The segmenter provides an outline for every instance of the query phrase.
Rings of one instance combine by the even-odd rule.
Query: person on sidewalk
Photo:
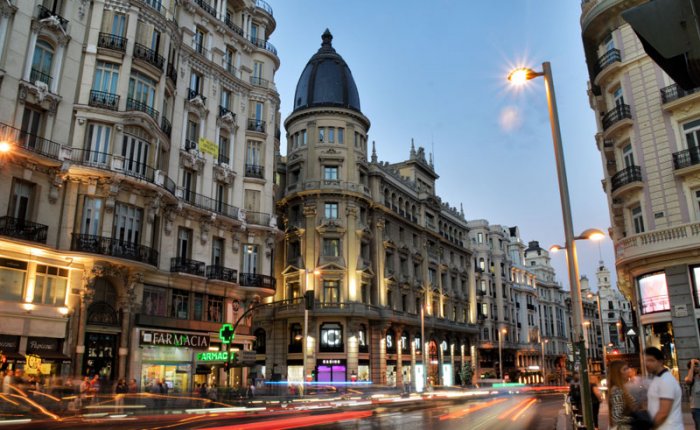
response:
[[[634,399],[637,405],[641,408],[646,408],[647,400],[647,394],[650,381],[646,378],[639,375],[638,369],[630,366],[628,373],[628,380],[625,386],[630,394]]]
[[[611,362],[609,366],[608,383],[609,390],[608,405],[608,410],[610,430],[632,430],[632,417],[631,412],[638,409],[634,399],[627,390],[626,386],[628,367],[626,362],[620,360]]]
[[[590,385],[592,407],[594,426],[596,430],[599,429],[599,416],[600,404],[602,400],[602,394],[598,386],[596,377],[591,376]]]
[[[685,379],[685,383],[690,387],[690,406],[696,430],[700,430],[700,359],[691,359],[688,363],[688,373]]]
[[[664,365],[664,356],[662,351],[655,347],[647,347],[644,352],[644,358],[647,371],[655,376],[650,384],[648,394],[648,410],[653,422],[654,429],[661,430],[675,430],[684,428],[681,406],[682,391],[679,383]]]

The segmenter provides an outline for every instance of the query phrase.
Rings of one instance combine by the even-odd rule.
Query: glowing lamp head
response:
[[[315,276],[319,276],[321,273],[321,272],[319,269],[315,269],[313,272],[313,273]]]
[[[525,84],[529,80],[539,75],[531,69],[523,67],[517,68],[510,72],[508,76],[508,80],[514,85],[519,86]]]
[[[597,241],[603,240],[606,236],[604,232],[598,229],[594,228],[590,228],[582,232],[578,237],[580,239],[584,239],[588,240]]]
[[[65,316],[66,315],[69,313],[69,309],[66,307],[61,307],[57,309],[60,314]]]
[[[553,245],[549,248],[549,252],[554,253],[556,253],[562,250],[563,248],[565,248],[560,245]]]
[[[6,141],[0,141],[0,154],[5,154],[9,152],[10,152],[11,148],[10,143]]]

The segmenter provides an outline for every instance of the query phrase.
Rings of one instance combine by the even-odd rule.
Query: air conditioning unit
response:
[[[197,149],[197,145],[195,141],[192,141],[188,139],[186,139],[185,144],[185,149],[188,150]]]

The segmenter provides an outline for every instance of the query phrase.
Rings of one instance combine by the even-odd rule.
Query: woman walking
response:
[[[638,409],[634,400],[625,387],[627,381],[628,367],[626,362],[622,361],[614,361],[610,363],[608,379],[609,391],[608,405],[609,413],[610,430],[632,430],[632,412]]]

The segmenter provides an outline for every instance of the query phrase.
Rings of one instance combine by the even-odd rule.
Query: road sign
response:
[[[636,336],[636,331],[635,333],[634,329],[630,329],[629,331],[628,329],[627,335],[630,336]]]
[[[254,351],[238,351],[239,361],[240,359],[240,364],[243,366],[251,366],[255,365],[256,359],[256,352]]]
[[[224,344],[230,344],[232,340],[233,340],[235,336],[232,325],[227,323],[222,325],[221,329],[219,331],[219,337]]]

